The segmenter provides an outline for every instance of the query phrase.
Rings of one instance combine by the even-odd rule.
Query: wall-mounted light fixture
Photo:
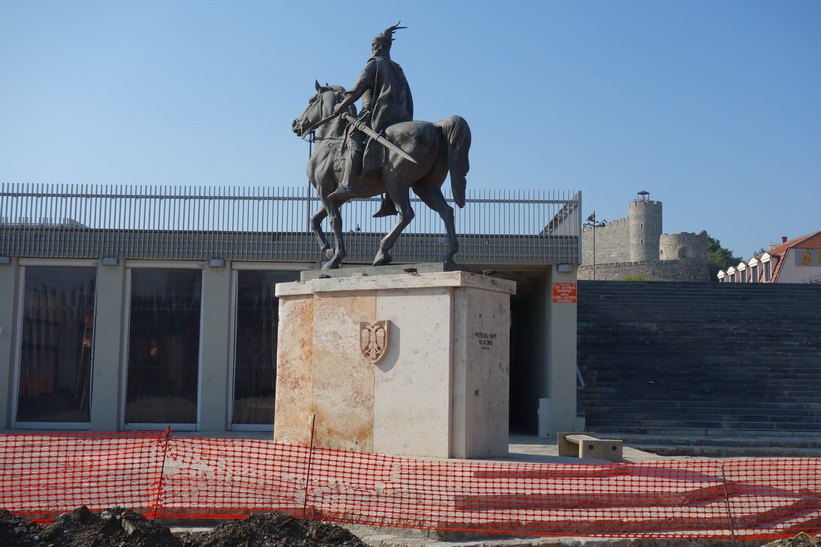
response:
[[[105,266],[114,266],[118,265],[118,258],[114,257],[105,257],[101,259],[101,264]]]
[[[212,268],[221,268],[225,266],[225,260],[223,259],[217,258],[213,258],[208,260],[208,266]]]
[[[557,267],[557,271],[561,273],[569,273],[574,271],[574,268],[572,264],[558,264]]]
[[[6,256],[0,256],[0,264],[5,265],[7,265],[11,263],[11,258]]]

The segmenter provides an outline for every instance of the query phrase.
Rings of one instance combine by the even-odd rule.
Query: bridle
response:
[[[318,101],[316,101],[317,95],[308,109],[313,111],[318,103],[319,114],[317,118],[317,121],[329,116],[333,107],[339,100],[339,92],[332,90],[327,90],[322,92],[318,93]],[[316,137],[316,129],[303,137],[303,140],[307,138],[310,142],[323,141],[329,141],[329,144],[334,141],[342,140],[342,136],[328,137]],[[325,94],[332,93],[335,99],[330,111],[327,113],[325,112],[326,100]]]

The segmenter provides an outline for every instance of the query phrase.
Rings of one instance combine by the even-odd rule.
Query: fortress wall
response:
[[[624,261],[626,252],[629,247],[629,219],[620,219],[595,228],[595,250],[597,263],[614,263]],[[590,227],[583,230],[582,237],[582,264],[593,264],[593,245],[594,229]]]
[[[645,261],[607,264],[597,263],[595,269],[595,281],[621,281],[628,277],[642,276],[649,281],[665,281],[706,282],[711,281],[709,273],[709,264],[706,260],[685,259],[681,260]],[[578,268],[577,275],[579,280],[594,280],[593,267],[592,265],[583,265]]]

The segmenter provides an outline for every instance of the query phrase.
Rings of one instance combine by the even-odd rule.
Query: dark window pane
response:
[[[125,414],[125,423],[196,423],[197,417],[201,295],[201,271],[188,269],[133,269],[131,273],[131,301],[128,346],[127,388]]]
[[[242,271],[237,271],[237,297],[234,392],[232,420],[233,424],[273,424],[276,368],[277,303],[274,293],[275,283],[294,281],[299,278],[299,272],[281,271]]]
[[[26,267],[25,272],[25,285],[20,367],[16,422],[90,422],[89,410],[92,360],[96,270],[92,268],[54,267]]]

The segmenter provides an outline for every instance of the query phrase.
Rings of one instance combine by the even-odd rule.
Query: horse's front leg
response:
[[[386,181],[385,185],[391,198],[392,198],[399,211],[397,220],[394,226],[388,234],[381,240],[379,250],[376,255],[373,262],[374,266],[386,265],[393,261],[389,251],[394,245],[399,236],[404,229],[413,219],[415,214],[410,205],[410,199],[407,187],[399,189],[396,181]]]
[[[333,256],[333,252],[321,226],[322,221],[328,216],[327,208],[323,205],[312,215],[310,220],[311,228],[326,259],[330,260]]]
[[[335,243],[334,248],[325,252],[329,260],[323,265],[322,269],[335,269],[339,268],[342,261],[345,257],[347,253],[345,247],[343,232],[343,224],[340,209],[340,205],[345,201],[324,200],[325,208],[327,212],[329,223],[334,235]]]

